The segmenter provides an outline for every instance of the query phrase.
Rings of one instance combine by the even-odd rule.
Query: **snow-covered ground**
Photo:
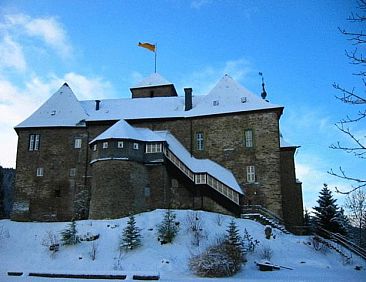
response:
[[[160,274],[160,281],[207,281],[207,279],[197,277],[191,273],[187,266],[188,258],[193,254],[198,253],[225,233],[231,218],[230,216],[219,216],[214,213],[197,211],[207,238],[202,240],[199,247],[192,245],[192,235],[188,230],[188,215],[192,215],[195,211],[176,210],[177,219],[180,223],[180,230],[173,244],[162,245],[157,241],[156,226],[163,220],[164,210],[143,213],[136,216],[137,226],[141,228],[143,246],[135,250],[120,255],[118,248],[120,236],[128,218],[113,220],[93,220],[77,221],[78,234],[83,235],[87,233],[100,234],[100,238],[94,242],[97,246],[97,253],[94,262],[89,256],[93,243],[84,241],[75,246],[61,246],[60,251],[52,257],[49,250],[41,244],[49,231],[57,235],[66,227],[67,223],[23,223],[1,220],[2,235],[0,241],[0,281],[103,281],[99,280],[34,278],[25,274],[31,272],[89,274],[101,273],[108,274],[126,274],[129,281],[134,274]],[[275,238],[265,239],[264,232],[264,226],[254,221],[242,219],[235,219],[242,236],[245,228],[256,239],[260,241],[254,253],[246,255],[248,260],[239,273],[232,277],[216,279],[222,281],[348,281],[366,281],[365,261],[354,256],[350,264],[345,264],[339,254],[331,250],[325,252],[315,251],[313,247],[307,243],[311,238],[307,236],[287,235],[278,230],[274,229]],[[261,251],[263,247],[270,247],[273,252],[271,261],[276,264],[292,268],[293,270],[283,269],[270,272],[260,272],[253,262],[261,260]],[[25,273],[22,277],[11,277],[6,274],[10,271],[17,271]],[[355,270],[355,265],[362,266],[362,271]],[[221,225],[217,222],[222,221]]]

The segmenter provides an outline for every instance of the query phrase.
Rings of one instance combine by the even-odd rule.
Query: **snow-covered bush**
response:
[[[77,236],[76,223],[77,222],[73,221],[61,232],[61,240],[63,245],[74,245],[80,243],[80,239],[78,235]]]
[[[245,227],[244,231],[243,240],[243,248],[245,253],[253,253],[255,250],[256,246],[260,243],[259,241],[254,239],[249,233]]]
[[[273,255],[273,251],[270,246],[266,245],[267,246],[263,246],[260,253],[260,258],[266,260],[270,261]]]
[[[192,245],[197,246],[199,246],[202,239],[207,238],[207,234],[205,233],[203,228],[204,224],[203,219],[200,217],[198,212],[188,212],[186,220],[187,221],[188,233],[189,231],[192,235]]]
[[[158,230],[158,239],[161,243],[162,244],[170,243],[173,241],[177,234],[179,230],[179,225],[175,220],[176,216],[175,213],[168,209],[165,213],[162,223],[157,226]]]
[[[223,215],[219,213],[218,212],[215,218],[216,222],[218,226],[222,226],[223,222],[224,224],[224,219],[225,219]]]
[[[130,216],[127,225],[124,229],[122,235],[120,243],[120,250],[124,250],[129,251],[127,250],[132,250],[140,246],[141,246],[141,237],[142,237],[140,233],[141,229],[136,226],[135,216],[131,215]]]
[[[58,235],[51,231],[47,231],[43,238],[41,243],[42,245],[42,246],[46,247],[48,251],[49,251],[52,258],[55,256],[55,255],[59,250],[60,243]]]
[[[191,257],[189,261],[189,267],[192,272],[199,276],[206,277],[225,277],[233,275],[241,269],[241,266],[244,261],[244,257],[242,252],[234,246],[229,244],[225,239],[219,239],[217,243],[213,245],[208,248],[201,254]]]

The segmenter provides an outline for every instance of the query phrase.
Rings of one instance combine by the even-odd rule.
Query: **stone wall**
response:
[[[283,214],[283,218],[286,223],[286,226],[291,229],[292,226],[303,226],[303,205],[302,190],[301,183],[297,181],[295,173],[294,153],[297,149],[293,147],[291,148],[285,148],[281,149],[281,173],[282,195]]]
[[[26,129],[18,129],[17,172],[15,186],[15,198],[13,210],[11,218],[15,220],[33,220],[54,221],[70,220],[73,216],[73,203],[75,194],[82,190],[87,188],[88,161],[86,156],[88,151],[88,137],[86,128],[48,128]],[[30,134],[40,134],[40,145],[39,150],[33,151],[28,150]],[[81,138],[82,141],[81,148],[74,148],[75,138]],[[43,176],[36,176],[37,168],[43,168]],[[70,169],[75,169],[75,175],[70,175]]]

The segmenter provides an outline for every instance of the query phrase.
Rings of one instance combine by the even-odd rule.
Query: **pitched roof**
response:
[[[171,85],[172,83],[167,80],[159,74],[158,73],[154,73],[152,74],[141,81],[131,88],[141,88],[154,86]]]
[[[18,125],[17,124],[16,128],[27,127],[57,127],[61,126],[63,127],[86,126],[80,121],[87,119],[87,115],[73,92],[70,88],[67,83],[64,83],[59,90],[54,93],[48,100],[29,117]]]
[[[258,97],[250,92],[240,85],[229,76],[225,75],[207,95],[192,97],[192,109],[185,112],[185,98],[181,96],[171,97],[161,97],[134,99],[129,98],[117,99],[109,99],[101,100],[99,109],[96,111],[95,100],[78,101],[69,87],[64,85],[50,99],[28,118],[15,128],[28,127],[40,127],[71,126],[77,125],[80,120],[92,121],[145,119],[174,118],[187,118],[191,117],[251,111],[271,109],[282,109],[283,107],[278,105],[272,104]],[[169,83],[165,79],[161,80],[159,74],[153,74],[150,79],[146,79],[146,83],[140,83],[140,88],[150,84]],[[55,110],[56,115],[52,115]]]
[[[130,125],[124,120],[120,120],[112,126],[92,140],[89,144],[91,144],[97,141],[105,140],[110,139],[128,139],[144,141],[164,141],[165,139],[158,135],[153,131],[149,129],[145,128],[137,128]]]

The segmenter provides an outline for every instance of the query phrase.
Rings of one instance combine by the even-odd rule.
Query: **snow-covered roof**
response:
[[[174,84],[170,82],[163,77],[159,74],[158,73],[154,73],[144,79],[134,86],[131,88],[140,88],[156,86],[169,85],[171,85]]]
[[[191,155],[181,143],[168,131],[157,131],[155,132],[165,139],[169,146],[169,148],[189,169],[195,173],[208,173],[236,191],[241,194],[243,193],[234,176],[231,171],[218,164],[217,163],[207,159],[197,159]]]
[[[69,87],[64,85],[49,100],[27,119],[17,126],[17,128],[23,127],[70,126],[75,126],[80,120],[91,121],[146,119],[171,118],[185,118],[230,113],[272,109],[282,109],[283,107],[278,105],[272,104],[258,97],[250,92],[240,85],[229,76],[225,75],[207,95],[197,96],[192,96],[192,109],[185,112],[185,98],[180,96],[170,97],[160,97],[133,99],[128,98],[118,99],[109,99],[101,100],[98,111],[94,100],[78,101]],[[154,79],[146,79],[147,83],[165,83],[169,82],[157,79],[160,75],[154,74],[151,78],[156,78],[155,82]]]
[[[120,120],[112,126],[98,136],[93,140],[89,143],[91,144],[97,141],[105,140],[110,139],[128,139],[144,141],[164,141],[164,139],[153,131],[149,129],[145,128],[136,128],[130,125],[124,120]]]
[[[284,139],[282,134],[280,134],[280,148],[298,148],[301,146],[292,145],[290,144]]]
[[[73,92],[67,84],[68,83],[64,83],[62,87],[57,91],[38,109],[29,117],[18,125],[17,124],[16,128],[27,127],[56,127],[60,126],[64,127],[85,126],[85,124],[79,122],[87,119],[87,115],[80,103]]]

